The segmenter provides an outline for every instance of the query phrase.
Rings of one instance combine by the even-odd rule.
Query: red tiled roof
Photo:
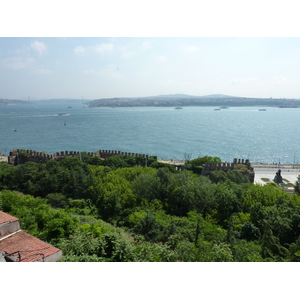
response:
[[[51,255],[59,251],[59,249],[48,244],[32,236],[21,230],[20,231],[0,241],[0,250],[4,251],[8,254],[11,254],[17,257],[17,261],[28,262],[32,262],[43,259],[43,258]]]
[[[8,214],[3,212],[4,211],[0,211],[0,224],[7,223],[7,222],[11,222],[18,221],[18,218],[12,216]]]

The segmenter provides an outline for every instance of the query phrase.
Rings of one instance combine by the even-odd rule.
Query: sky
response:
[[[182,37],[144,37],[112,37],[82,38],[0,37],[0,98],[15,99],[40,99],[63,98],[92,99],[122,97],[138,97],[180,93],[199,96],[214,94],[222,94],[247,97],[300,98],[299,84],[300,80],[300,38],[227,38],[203,37],[196,38]]]
[[[151,5],[143,5],[138,1],[113,1],[92,7],[90,0],[86,0],[84,5],[80,2],[73,2],[71,9],[68,3],[52,0],[50,5],[41,7],[38,1],[30,0],[26,1],[4,3],[4,13],[0,21],[0,98],[10,99],[33,100],[60,98],[92,99],[123,97],[137,97],[176,94],[185,94],[199,96],[218,94],[246,97],[300,98],[299,81],[300,83],[300,39],[297,35],[298,21],[297,10],[292,9],[291,0],[286,0],[286,7],[279,3],[253,0],[250,5],[233,0],[223,1],[210,1],[209,4],[192,6],[190,0],[186,0],[184,5],[173,2],[152,0]],[[230,9],[230,5],[234,6],[234,10]]]

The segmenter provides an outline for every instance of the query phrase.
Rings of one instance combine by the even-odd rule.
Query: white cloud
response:
[[[181,81],[174,79],[176,80],[170,79],[164,82],[161,83],[165,86],[179,89],[184,88],[191,86],[192,83],[188,81]]]
[[[91,69],[86,70],[82,71],[85,72],[83,73],[88,75],[91,74],[96,74],[97,72],[98,71]]]
[[[111,78],[115,79],[119,79],[123,77],[122,76],[118,69],[119,68],[117,68],[113,65],[108,65],[108,66],[104,71],[105,74]]]
[[[124,46],[121,47],[121,58],[128,59],[130,59],[134,57],[143,51],[145,51],[151,48],[152,48],[152,43],[148,41],[144,41],[140,46],[133,45],[131,44]]]
[[[74,48],[73,51],[76,55],[79,55],[85,53],[86,49],[82,46],[78,46]]]
[[[196,52],[197,51],[197,47],[193,46],[186,46],[183,48],[184,52],[191,53]]]
[[[52,73],[51,72],[51,71],[47,69],[37,69],[33,72],[35,73],[44,75]]]
[[[253,83],[258,81],[258,79],[254,77],[252,77],[246,78],[243,77],[239,78],[233,78],[229,80],[229,83],[232,84],[238,84]]]
[[[111,64],[112,65],[109,65],[105,68],[100,70],[90,69],[84,70],[83,73],[87,75],[94,75],[101,76],[113,79],[118,79],[123,78],[123,77],[118,68]]]
[[[35,61],[35,59],[28,57],[30,58],[19,57],[16,57],[12,58],[8,58],[3,60],[3,62],[7,67],[15,69],[20,69],[28,67],[31,64]]]
[[[275,84],[278,84],[283,83],[289,80],[287,79],[289,78],[279,76],[275,76],[277,77],[272,78],[271,82]]]
[[[135,56],[136,53],[133,51],[129,50],[124,47],[122,47],[121,51],[122,49],[122,53],[123,52],[121,57],[125,59],[129,59]]]
[[[157,57],[158,62],[163,63],[168,61],[166,60],[168,60],[166,56],[161,55]]]
[[[102,44],[95,47],[95,50],[102,55],[104,55],[104,54],[112,52],[114,49],[114,45],[111,43],[107,44]]]
[[[86,74],[94,74],[96,75],[105,77],[113,79],[119,79],[123,77],[118,69],[118,68],[111,64],[112,65],[109,65],[105,68],[98,71],[94,70],[87,70],[83,72]]]
[[[151,48],[151,42],[145,41],[146,42],[142,42],[144,43],[138,48],[142,50],[146,50],[150,48]]]
[[[47,52],[47,48],[46,44],[42,43],[44,42],[34,41],[35,42],[31,43],[31,48],[35,51],[40,55],[42,55],[46,53]]]

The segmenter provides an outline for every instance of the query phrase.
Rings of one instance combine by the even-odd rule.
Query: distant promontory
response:
[[[194,96],[183,94],[174,94],[172,95],[164,95],[145,97],[133,97],[125,98],[127,97],[113,98],[104,98],[91,101],[87,103],[89,107],[99,107],[103,106],[114,107],[122,107],[145,106],[159,106],[163,107],[174,106],[267,106],[290,107],[295,108],[300,107],[300,99],[272,98],[258,98],[238,97],[218,94],[203,96]]]

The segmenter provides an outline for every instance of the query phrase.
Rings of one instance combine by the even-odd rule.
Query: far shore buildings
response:
[[[0,210],[0,262],[54,262],[58,260],[62,257],[62,252],[61,250],[46,243],[36,238],[22,230],[20,227],[18,218],[12,216]]]

